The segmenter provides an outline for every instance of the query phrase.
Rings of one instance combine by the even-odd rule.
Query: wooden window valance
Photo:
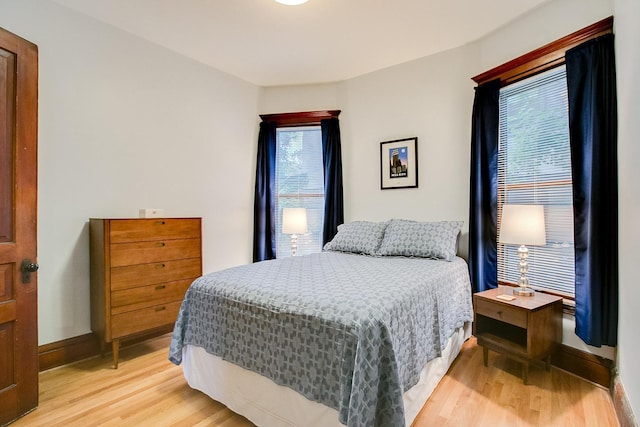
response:
[[[302,126],[320,125],[322,119],[337,118],[342,110],[323,110],[321,111],[300,112],[288,113],[266,114],[261,114],[260,117],[264,122],[276,122],[277,127]]]
[[[472,78],[479,85],[498,78],[501,80],[501,85],[505,86],[514,82],[549,69],[564,63],[566,51],[584,42],[613,31],[613,16],[611,16],[562,38],[476,76]]]

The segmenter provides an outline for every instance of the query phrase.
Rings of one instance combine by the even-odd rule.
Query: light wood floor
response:
[[[182,371],[167,360],[170,336],[166,335],[122,350],[119,369],[111,369],[111,358],[95,358],[40,373],[40,407],[10,426],[199,426],[235,427],[254,426],[250,422],[199,392],[189,388],[182,375]],[[562,371],[552,368],[550,373],[539,367],[531,367],[528,386],[522,384],[519,365],[495,353],[490,353],[489,368],[483,367],[481,350],[473,338],[465,344],[461,353],[449,372],[441,382],[415,421],[414,427],[441,426],[564,426],[619,426],[607,391]]]

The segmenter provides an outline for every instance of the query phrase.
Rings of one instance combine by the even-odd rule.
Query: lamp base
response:
[[[297,254],[297,234],[292,234],[291,237],[291,248],[292,256],[294,256],[294,258]]]
[[[532,288],[526,287],[518,287],[513,290],[513,294],[518,296],[533,297],[535,292]]]

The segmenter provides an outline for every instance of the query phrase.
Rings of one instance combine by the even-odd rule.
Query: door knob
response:
[[[39,266],[38,264],[33,262],[29,260],[23,260],[21,265],[22,281],[23,284],[27,284],[30,283],[30,279],[31,273],[35,272],[38,270]]]

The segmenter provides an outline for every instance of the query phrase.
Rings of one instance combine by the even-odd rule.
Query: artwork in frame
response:
[[[380,142],[380,177],[381,189],[414,188],[418,188],[418,178],[417,137]]]

